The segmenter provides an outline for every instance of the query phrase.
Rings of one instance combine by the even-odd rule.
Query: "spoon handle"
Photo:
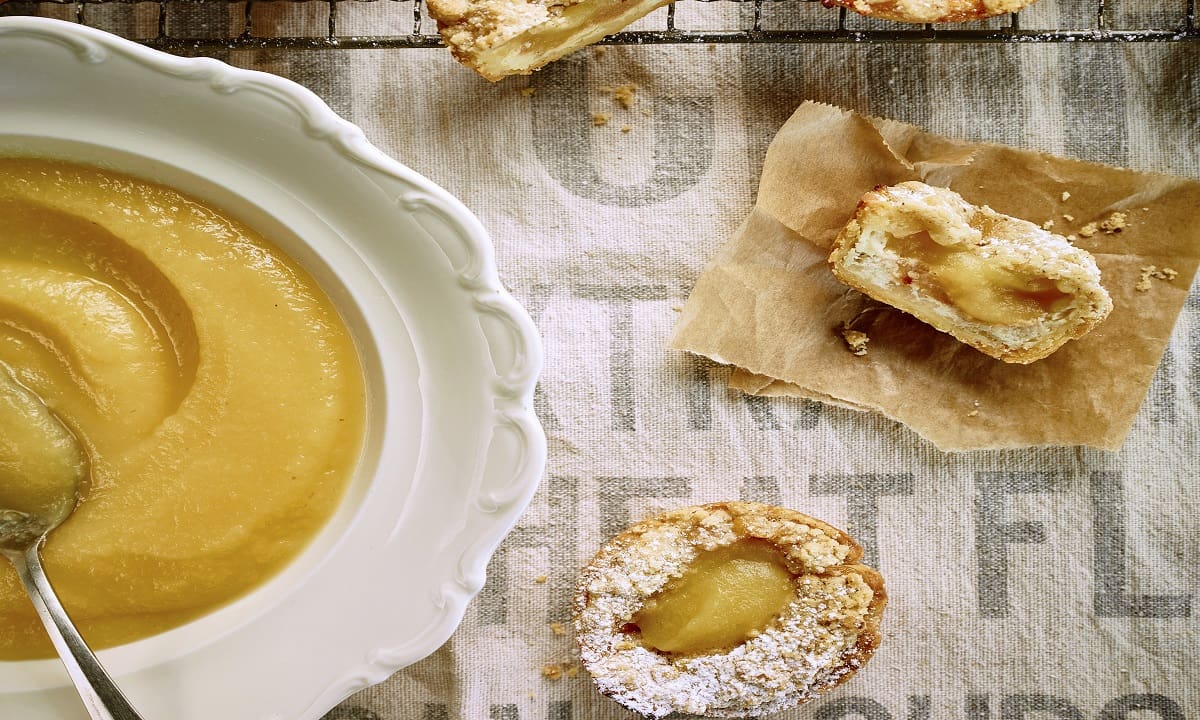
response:
[[[14,553],[10,556],[39,616],[59,654],[92,720],[143,720],[114,683],[78,632],[60,603],[43,570],[39,554],[41,541],[30,546],[23,554]]]

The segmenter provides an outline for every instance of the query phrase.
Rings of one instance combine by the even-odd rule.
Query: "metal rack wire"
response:
[[[427,15],[423,0],[7,0],[0,0],[0,15],[49,15],[117,32],[155,48],[176,52],[202,52],[222,49],[425,48],[441,46],[441,41]],[[608,37],[601,44],[617,45],[711,43],[922,43],[1175,42],[1200,41],[1200,30],[1196,25],[1196,0],[1179,0],[1179,16],[1151,27],[1116,26],[1111,19],[1113,0],[1096,0],[1095,12],[1074,27],[1024,28],[1018,12],[983,24],[914,26],[863,20],[843,8],[826,10],[824,20],[809,27],[770,28],[763,22],[769,8],[816,3],[821,0],[679,0],[686,4],[718,2],[739,5],[737,27],[699,30],[677,27],[677,4],[669,5],[661,18],[662,29],[630,29]],[[351,6],[375,5],[408,20],[409,31],[365,34],[344,29],[340,16]],[[256,25],[256,9],[266,6],[301,9],[311,26],[314,6],[322,10],[318,33],[263,32]],[[207,28],[203,37],[189,31],[187,23],[173,23],[173,17],[202,7],[225,7],[219,33]],[[97,22],[102,10],[124,7],[137,21],[119,23],[126,31]]]

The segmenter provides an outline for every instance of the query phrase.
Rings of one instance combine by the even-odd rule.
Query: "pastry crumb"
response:
[[[630,133],[632,129],[632,125],[626,124],[627,125],[623,125],[620,129],[622,133]]]
[[[550,625],[551,632],[556,636],[562,636],[566,634],[566,630],[564,624],[560,622],[551,622]]]
[[[1054,227],[1055,223],[1053,219],[1050,219],[1045,221],[1042,225],[1042,230],[1050,230]]]
[[[1164,280],[1170,282],[1178,277],[1178,271],[1168,267],[1159,268],[1153,264],[1141,267],[1139,281],[1135,286],[1135,290],[1141,292],[1146,292],[1150,290],[1152,286],[1152,279]]]
[[[1078,236],[1074,234],[1071,234],[1067,235],[1067,240],[1071,242],[1074,242],[1078,240]]]
[[[552,680],[558,680],[564,677],[571,678],[577,677],[580,672],[580,666],[570,661],[558,663],[548,663],[542,666],[540,670],[542,676],[547,679]]]
[[[975,417],[979,415],[979,411],[978,409],[974,409],[967,413],[968,418],[969,417]]]
[[[1065,221],[1069,222],[1073,222],[1075,219],[1073,215],[1069,214],[1063,214],[1062,216]]]
[[[1066,202],[1070,199],[1071,195],[1069,191],[1064,190],[1061,195],[1061,201]]]
[[[1115,211],[1099,223],[1099,229],[1107,233],[1120,233],[1126,228],[1128,219],[1126,213],[1119,211]]]
[[[1102,220],[1088,223],[1079,230],[1079,235],[1083,237],[1091,237],[1097,234],[1097,232],[1103,232],[1107,234],[1117,234],[1122,232],[1128,225],[1128,217],[1126,213],[1121,211],[1114,211]]]
[[[593,48],[593,53],[594,57],[598,58],[602,58],[608,53],[608,48],[604,46],[598,46]]]
[[[592,122],[594,127],[602,127],[607,125],[611,118],[611,114],[606,112],[594,112],[592,115]]]
[[[637,85],[633,83],[624,84],[624,85],[601,87],[601,92],[610,93],[613,97],[614,101],[620,105],[623,109],[631,109],[635,102],[638,89]]]
[[[533,580],[535,584],[543,584],[547,582],[548,578],[545,574],[536,576]]]
[[[863,356],[867,355],[867,346],[869,342],[869,337],[866,333],[852,329],[844,324],[840,330],[843,339],[849,351],[856,356]]]
[[[536,94],[536,87],[526,87],[518,90],[519,94],[525,97],[531,97]]]

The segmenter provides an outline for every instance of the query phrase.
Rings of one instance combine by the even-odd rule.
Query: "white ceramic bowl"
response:
[[[179,59],[80,25],[35,18],[0,18],[0,153],[61,157],[136,174],[208,200],[257,228],[305,266],[335,300],[355,335],[367,370],[370,399],[368,441],[362,465],[335,517],[304,554],[280,575],[247,597],[181,628],[101,653],[102,660],[146,717],[179,720],[308,720],[320,717],[342,698],[431,653],[449,637],[483,583],[486,562],[526,506],[545,468],[545,438],[530,405],[541,360],[539,339],[529,317],[500,286],[487,234],[467,209],[437,186],[371,147],[359,129],[338,117],[310,91],[276,76],[233,68],[212,59]],[[0,663],[0,718],[35,720],[86,717],[57,660]]]

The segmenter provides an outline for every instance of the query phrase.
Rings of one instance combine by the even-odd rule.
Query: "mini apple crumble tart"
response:
[[[602,693],[634,711],[655,719],[677,712],[716,717],[756,716],[776,712],[815,697],[848,679],[869,659],[879,642],[879,623],[887,600],[881,575],[858,562],[863,551],[849,536],[825,523],[793,510],[755,503],[725,502],[681,509],[637,523],[606,544],[581,574],[574,604],[574,619],[583,662]]]
[[[913,181],[890,187],[879,187],[863,196],[855,215],[836,238],[829,260],[834,275],[842,282],[874,298],[902,310],[986,354],[1006,362],[1026,364],[1048,356],[1070,340],[1081,338],[1108,315],[1114,304],[1102,284],[1099,269],[1092,255],[1029,221],[1003,215],[986,206],[973,206],[953,191]]]
[[[431,15],[437,20],[441,36],[457,60],[489,80],[496,81],[510,75],[527,74],[572,51],[600,40],[658,8],[669,4],[670,0],[428,0]]]

